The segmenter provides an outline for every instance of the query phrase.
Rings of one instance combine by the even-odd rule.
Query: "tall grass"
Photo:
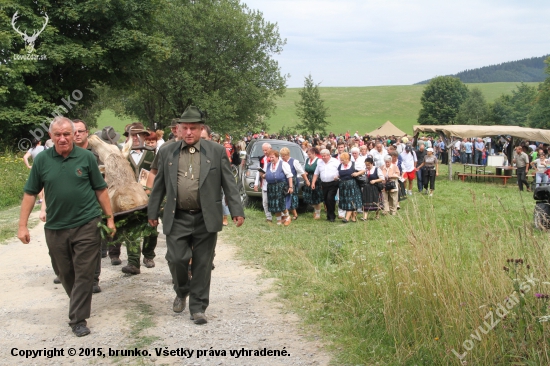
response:
[[[25,165],[22,158],[23,154],[21,153],[15,153],[7,150],[0,154],[0,210],[20,204],[23,194],[23,187],[28,177],[30,170]]]
[[[334,224],[313,221],[310,214],[304,214],[287,229],[263,224],[263,212],[249,210],[245,229],[230,229],[225,235],[238,243],[244,257],[262,264],[271,276],[278,277],[282,297],[315,328],[320,328],[337,356],[337,363],[352,364],[446,365],[451,364],[550,364],[547,323],[537,321],[548,311],[548,300],[536,298],[535,293],[547,294],[550,290],[543,282],[548,281],[547,235],[532,228],[534,202],[530,196],[518,194],[517,187],[478,183],[450,182],[440,178],[433,198],[417,195],[401,203],[400,215],[366,223]],[[496,316],[499,306],[511,306],[504,320]],[[490,311],[497,325],[491,331],[485,322],[490,323]],[[519,303],[505,300],[517,298]],[[523,264],[514,262],[521,257]],[[528,280],[531,274],[536,280]]]

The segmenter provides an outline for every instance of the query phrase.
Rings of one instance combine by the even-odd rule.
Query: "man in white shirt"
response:
[[[407,145],[404,152],[400,154],[402,161],[401,165],[403,173],[403,178],[408,180],[408,185],[409,187],[407,191],[407,195],[412,195],[412,185],[413,181],[416,177],[416,167],[417,161],[416,156],[411,146]]]
[[[314,173],[312,184],[312,189],[315,189],[318,179],[320,179],[327,211],[327,220],[330,222],[335,222],[335,207],[336,203],[335,199],[338,189],[338,167],[340,164],[336,158],[331,157],[329,150],[323,149],[321,152],[321,160],[317,162],[317,167]]]
[[[260,178],[260,173],[261,172],[257,171],[254,187],[254,191],[258,192],[258,188],[261,179],[262,199],[263,207],[267,222],[272,222],[272,216],[271,211],[270,213],[268,209],[267,186],[267,181]],[[272,146],[268,143],[264,143],[262,146],[262,150],[264,155],[260,160],[260,167],[265,171],[267,171],[267,167],[269,160],[267,155]]]
[[[384,162],[384,158],[387,154],[387,152],[383,147],[382,143],[378,142],[372,150],[370,151],[370,155],[372,155],[374,161],[374,165],[377,167],[381,167],[385,164]]]

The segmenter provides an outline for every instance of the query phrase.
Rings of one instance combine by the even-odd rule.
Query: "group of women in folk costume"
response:
[[[305,172],[298,161],[290,157],[290,151],[286,148],[282,148],[280,152],[273,149],[269,151],[267,155],[270,161],[267,167],[267,171],[261,177],[267,180],[268,211],[276,216],[278,225],[288,226],[291,222],[291,218],[290,213],[293,213],[293,218],[297,219],[297,214],[296,209],[298,205],[298,198],[297,194],[298,188],[298,181],[297,176],[302,175],[308,187],[310,183]]]

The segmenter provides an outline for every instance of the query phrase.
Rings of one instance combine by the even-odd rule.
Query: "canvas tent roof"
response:
[[[376,129],[369,133],[369,135],[391,136],[393,135],[396,136],[403,136],[407,135],[407,134],[398,128],[389,121],[386,121],[384,124]]]
[[[508,135],[528,140],[546,143],[550,143],[550,130],[538,129],[515,126],[490,126],[468,125],[413,125],[414,134],[421,132],[430,132],[435,133],[442,131],[447,137],[455,136],[461,138],[483,137],[487,136]]]

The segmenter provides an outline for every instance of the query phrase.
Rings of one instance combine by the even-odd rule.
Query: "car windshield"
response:
[[[305,163],[304,155],[300,147],[296,145],[287,143],[283,143],[271,142],[271,147],[279,152],[281,148],[286,147],[290,150],[290,156],[295,159],[297,159],[301,164]],[[252,149],[251,158],[259,158],[263,156],[262,143],[255,143]]]

